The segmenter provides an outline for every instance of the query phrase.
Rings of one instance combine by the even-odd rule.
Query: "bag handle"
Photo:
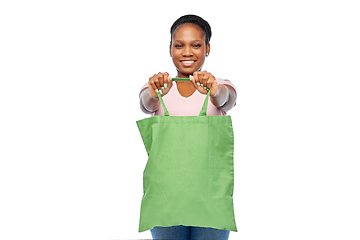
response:
[[[158,92],[156,92],[158,97],[160,100],[163,107],[164,112],[164,116],[170,116],[168,111],[165,105],[161,96],[160,92],[156,91]]]
[[[210,92],[210,90],[208,90],[208,92],[204,101],[204,103],[200,112],[199,116],[207,116],[207,109],[208,103]],[[170,115],[165,105],[161,95],[158,91],[157,94],[157,95],[160,100],[164,110],[164,116],[170,116]]]
[[[204,103],[199,115],[200,116],[207,116],[207,111],[208,103],[210,92],[210,90],[208,90],[208,92],[204,101]]]
[[[171,78],[172,81],[191,81],[191,79],[189,78]]]

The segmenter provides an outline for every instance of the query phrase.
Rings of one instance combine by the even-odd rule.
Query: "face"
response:
[[[172,57],[173,62],[178,72],[178,77],[188,77],[196,71],[201,70],[205,60],[206,54],[210,52],[210,44],[206,45],[203,31],[197,25],[186,23],[178,27],[173,34],[172,43],[170,46],[170,54]]]

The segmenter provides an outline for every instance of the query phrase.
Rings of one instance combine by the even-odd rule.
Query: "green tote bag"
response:
[[[139,230],[141,232],[151,229],[156,226],[164,227],[181,225],[188,226],[208,227],[233,231],[237,231],[235,220],[233,205],[234,171],[233,159],[234,141],[231,116],[206,116],[209,96],[209,91],[199,116],[170,116],[159,93],[158,96],[161,101],[164,111],[164,116],[156,116],[136,121],[148,155],[148,160],[143,173],[143,196],[141,204]]]

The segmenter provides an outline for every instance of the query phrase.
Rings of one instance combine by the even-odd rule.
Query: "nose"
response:
[[[192,50],[190,46],[186,46],[188,47],[184,47],[183,50],[183,56],[192,56],[193,55]]]

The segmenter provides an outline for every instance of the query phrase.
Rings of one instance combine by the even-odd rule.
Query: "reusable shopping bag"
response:
[[[233,162],[234,140],[231,116],[206,116],[210,90],[206,97],[199,116],[170,116],[168,111],[160,94],[158,95],[164,110],[164,116],[155,116],[137,121],[137,125],[148,155],[148,160],[143,173],[143,196],[141,204],[139,228],[139,233],[157,226],[167,227],[180,225],[189,226],[207,227],[237,231],[234,214],[233,204],[234,170]]]

